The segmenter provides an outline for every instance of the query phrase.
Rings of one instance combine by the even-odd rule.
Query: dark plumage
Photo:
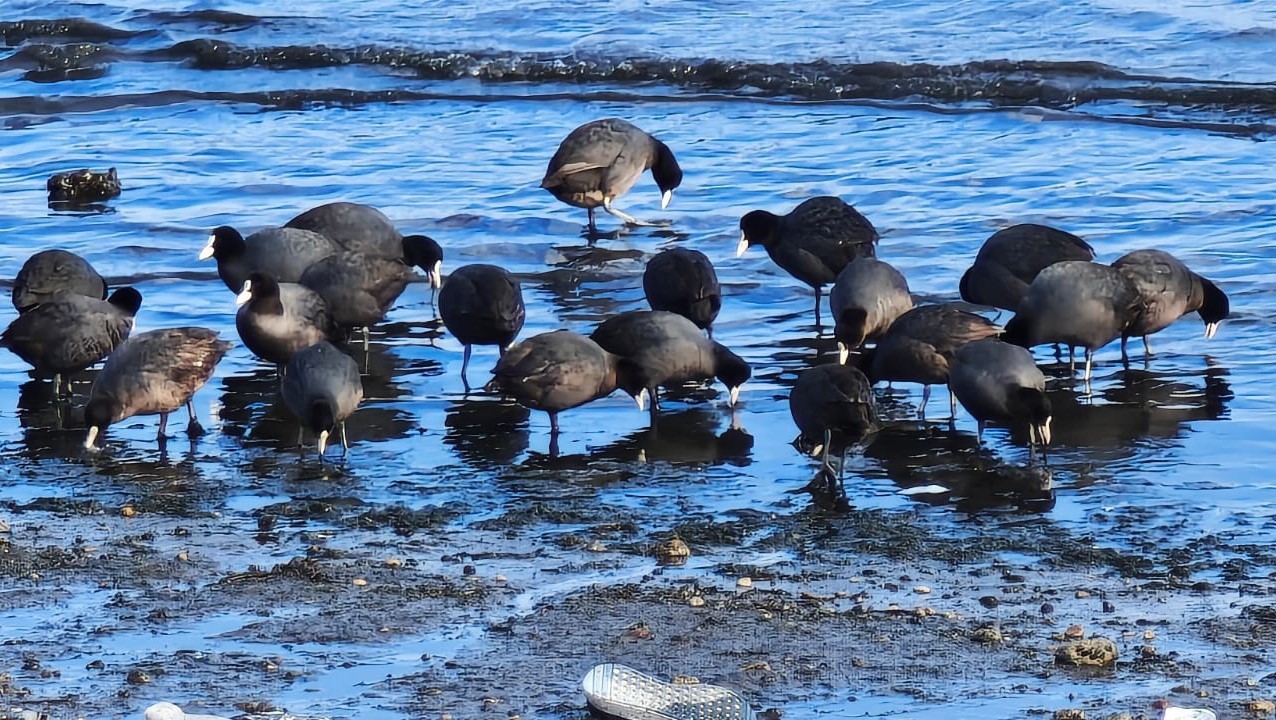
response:
[[[1091,376],[1093,352],[1125,333],[1140,311],[1140,300],[1137,290],[1121,272],[1109,266],[1086,261],[1067,261],[1048,266],[1034,279],[1015,316],[1007,323],[1004,337],[1006,341],[1028,348],[1044,343],[1055,342],[1084,347],[1086,351],[1085,379],[1088,384]]]
[[[376,257],[396,258],[402,256],[402,236],[388,217],[378,209],[368,205],[346,202],[333,202],[314,207],[289,220],[283,227],[301,229],[321,234],[347,250],[360,252]]]
[[[492,386],[509,395],[525,406],[548,412],[551,423],[551,434],[559,433],[557,413],[611,394],[622,380],[630,387],[633,383],[629,376],[632,371],[623,360],[604,350],[591,339],[569,330],[559,330],[533,336],[515,344],[502,356],[493,370]]]
[[[296,351],[323,341],[338,338],[340,330],[323,299],[313,291],[296,283],[278,283],[270,276],[255,272],[249,276],[236,300],[239,307],[236,316],[236,328],[245,345],[256,355],[279,366],[283,366]]]
[[[189,415],[188,434],[195,435],[202,433],[191,400],[194,393],[206,383],[231,345],[219,339],[217,332],[201,327],[180,327],[140,333],[120,345],[110,356],[93,383],[85,410],[85,419],[88,430],[85,447],[92,448],[99,433],[110,425],[137,415],[160,414],[159,437],[164,438],[168,413],[186,405]]]
[[[1002,330],[980,315],[961,310],[954,303],[916,307],[898,317],[886,333],[878,339],[876,346],[862,351],[858,364],[872,382],[912,382],[924,385],[923,398],[918,414],[924,419],[931,385],[946,385],[949,380],[949,371],[955,352],[968,342],[995,336]],[[955,397],[950,397],[950,408],[955,416]]]
[[[564,139],[551,159],[540,185],[563,203],[588,209],[590,231],[595,229],[594,209],[601,206],[609,213],[630,224],[644,224],[615,207],[614,203],[634,185],[645,170],[651,169],[653,177],[662,193],[661,208],[667,207],[673,191],[681,184],[683,173],[672,152],[665,144],[627,121],[615,117],[589,122],[575,129]]]
[[[954,353],[949,373],[950,390],[962,405],[978,422],[978,433],[980,438],[987,422],[994,421],[1028,429],[1030,444],[1048,445],[1050,441],[1051,405],[1045,393],[1045,378],[1026,349],[991,338],[968,342]]]
[[[73,253],[58,249],[37,252],[26,261],[16,276],[12,292],[12,302],[19,313],[25,312],[37,304],[51,300],[59,293],[68,292],[100,300],[107,297],[107,287],[105,281],[85,259]]]
[[[305,270],[315,263],[339,251],[340,246],[319,233],[293,228],[266,228],[245,238],[232,227],[222,226],[213,230],[206,245],[199,255],[199,260],[216,259],[219,276],[230,290],[238,293],[250,274],[256,272],[273,277],[278,282],[297,283]]]
[[[960,282],[961,297],[967,302],[1016,311],[1033,280],[1044,268],[1062,261],[1087,261],[1095,259],[1093,248],[1082,239],[1070,233],[1047,226],[1034,224],[1018,224],[998,231],[988,238],[980,249],[973,265],[963,275]]]
[[[1205,336],[1212,339],[1220,324],[1231,311],[1228,296],[1212,282],[1193,272],[1183,263],[1168,253],[1158,250],[1149,249],[1133,251],[1120,258],[1111,265],[1129,279],[1139,294],[1142,306],[1139,316],[1122,333],[1122,353],[1124,358],[1127,337],[1142,336],[1146,354],[1152,354],[1147,337],[1167,327],[1183,315],[1196,310],[1206,325]]]
[[[872,224],[854,208],[837,197],[822,196],[805,200],[787,215],[779,216],[763,210],[753,210],[740,219],[741,237],[737,250],[738,257],[754,244],[762,246],[774,262],[791,275],[814,288],[816,323],[820,321],[820,299],[822,286],[833,283],[846,265],[858,257],[875,257],[875,243],[879,236]]]
[[[321,342],[297,351],[290,359],[281,385],[281,393],[286,405],[299,420],[298,446],[302,441],[302,432],[308,427],[316,436],[318,454],[322,460],[331,433],[339,429],[344,456],[349,447],[345,424],[347,418],[354,413],[363,398],[363,389],[357,364],[353,359],[326,341]]]
[[[896,318],[914,307],[906,279],[899,271],[889,264],[870,257],[861,257],[847,264],[838,275],[829,296],[830,309],[835,323],[834,334],[839,344],[840,362],[845,364],[850,350],[858,348],[866,341],[876,339],[889,328]]]
[[[834,473],[829,461],[830,447],[836,442],[845,450],[848,445],[858,442],[879,428],[875,403],[869,382],[861,371],[851,366],[838,364],[826,364],[804,370],[798,377],[790,392],[789,403],[791,414],[799,430],[799,440],[821,443],[822,457],[821,474],[827,474],[830,485],[840,472]]]
[[[709,331],[721,308],[722,295],[717,276],[712,264],[702,252],[687,248],[674,248],[657,253],[647,262],[643,277],[644,293],[652,309],[673,312],[687,318],[698,327]]]
[[[0,346],[6,347],[35,368],[38,375],[54,375],[55,393],[61,392],[61,376],[83,370],[109,355],[130,333],[134,325],[134,317],[142,302],[141,294],[130,286],[115,291],[107,301],[73,293],[61,293],[50,300],[34,306],[16,318],[0,336]]]
[[[410,268],[399,260],[373,257],[356,252],[344,251],[329,256],[307,268],[300,278],[299,284],[312,290],[322,297],[335,323],[346,331],[362,328],[366,329],[382,320],[393,304],[402,293],[413,276]]]
[[[426,274],[434,289],[440,288],[443,252],[438,243],[428,236],[418,235],[402,236],[387,216],[372,206],[346,202],[334,202],[318,206],[304,212],[287,222],[284,227],[306,230],[323,235],[348,252],[361,254],[371,258],[399,260],[406,265],[419,267]]]
[[[440,317],[450,333],[465,345],[461,379],[468,391],[469,385],[466,373],[473,345],[497,345],[502,356],[524,326],[525,308],[519,282],[506,269],[490,264],[473,264],[460,267],[449,276],[439,295],[438,306]]]
[[[621,388],[638,400],[639,406],[643,405],[643,390],[649,395],[653,416],[658,409],[658,387],[714,377],[719,378],[728,387],[730,403],[733,407],[737,400],[740,386],[750,378],[751,370],[747,362],[721,344],[708,338],[689,320],[675,313],[660,311],[629,311],[610,317],[597,327],[590,337],[603,349],[630,362],[637,371],[632,377],[633,384],[621,384]]]

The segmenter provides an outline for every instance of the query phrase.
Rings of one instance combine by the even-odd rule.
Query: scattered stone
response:
[[[623,637],[640,640],[648,640],[654,638],[654,633],[647,624],[643,622],[639,622],[629,627],[623,634]]]
[[[696,676],[682,675],[676,675],[671,678],[671,684],[678,685],[698,685],[701,681]]]
[[[11,533],[11,527],[9,523],[3,519],[0,519],[0,533]]]
[[[1245,710],[1252,715],[1259,717],[1267,717],[1276,714],[1276,703],[1270,700],[1264,699],[1249,700],[1245,705]]]
[[[703,607],[706,603],[703,597],[696,595],[698,596],[692,596],[688,601],[689,605],[693,607]]]
[[[745,576],[737,579],[736,583],[738,587],[745,588],[751,588],[753,585],[753,580],[749,577]]]
[[[920,585],[913,588],[913,592],[917,594],[928,594],[932,592],[931,587]]]
[[[1155,659],[1157,656],[1157,651],[1155,647],[1151,645],[1143,645],[1140,649],[1140,654],[1143,659]]]
[[[1083,710],[1077,709],[1062,709],[1054,712],[1053,716],[1054,720],[1085,720],[1085,714]]]
[[[395,557],[390,557],[385,560],[385,564],[387,568],[397,569],[403,567],[404,563],[402,559]]]
[[[473,576],[477,574],[477,568],[473,565],[468,564],[462,567],[462,572],[463,576]]]
[[[1102,611],[1105,613],[1111,613],[1116,611],[1116,607],[1111,601],[1104,600],[1102,604]]]
[[[1054,606],[1050,603],[1046,602],[1041,605],[1040,609],[1041,615],[1051,615],[1054,611]]]
[[[655,548],[655,554],[659,561],[664,564],[680,564],[686,561],[691,555],[691,551],[688,545],[680,537],[674,537],[666,541],[659,543]]]
[[[1117,647],[1111,640],[1104,638],[1092,638],[1067,643],[1056,650],[1055,659],[1057,664],[1076,666],[1089,666],[1106,667],[1114,664],[1117,658]]]
[[[1064,632],[1064,637],[1069,640],[1079,640],[1085,637],[1085,633],[1084,628],[1080,625],[1075,625],[1075,624],[1068,627]]]
[[[1078,599],[1085,599],[1090,597],[1091,593],[1086,590],[1077,590],[1074,596]]]
[[[988,609],[994,609],[998,607],[1000,603],[999,599],[995,596],[987,595],[979,598],[979,601],[982,606]]]
[[[130,505],[124,505],[120,510],[120,515],[127,518],[130,517],[134,517],[137,513],[136,509]]]
[[[999,629],[993,626],[984,626],[973,631],[971,636],[973,640],[982,644],[1000,644],[1003,640],[1003,636]]]
[[[151,682],[151,677],[144,671],[137,669],[133,669],[128,672],[126,676],[126,681],[130,684],[136,685],[147,684]]]
[[[1149,629],[1144,631],[1143,635],[1143,639],[1147,641],[1155,640],[1156,634],[1154,630]]]
[[[598,540],[594,540],[588,545],[586,549],[591,552],[599,553],[608,551],[605,544]]]
[[[368,585],[368,581],[364,578],[356,578],[351,582],[357,587],[363,587]]]

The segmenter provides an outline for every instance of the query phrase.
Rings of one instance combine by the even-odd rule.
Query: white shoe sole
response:
[[[755,716],[746,700],[736,692],[718,686],[698,684],[684,685],[671,684],[623,665],[613,663],[599,664],[591,669],[582,680],[582,687],[589,705],[602,712],[622,720],[755,720]]]

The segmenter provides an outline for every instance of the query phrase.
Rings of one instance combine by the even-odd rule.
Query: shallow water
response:
[[[25,38],[21,26],[0,26],[10,46],[0,64],[0,188],[0,276],[10,279],[32,251],[57,246],[83,254],[113,284],[134,284],[145,298],[137,329],[198,323],[235,340],[233,296],[196,256],[212,226],[273,226],[322,201],[347,200],[378,205],[406,232],[427,232],[446,248],[445,271],[469,262],[497,262],[521,276],[529,315],[523,336],[564,326],[587,333],[602,316],[644,306],[640,278],[645,257],[673,244],[701,249],[714,261],[727,296],[714,336],[754,364],[735,413],[719,387],[669,398],[656,433],[621,395],[563,414],[560,456],[549,457],[547,418],[461,387],[461,349],[437,321],[427,284],[413,284],[375,334],[364,364],[367,401],[350,425],[351,458],[337,469],[296,459],[294,424],[275,399],[272,371],[237,345],[196,401],[211,435],[157,450],[153,417],[111,428],[102,457],[84,458],[74,408],[59,427],[48,391],[13,354],[0,353],[0,502],[14,525],[64,522],[50,499],[149,507],[134,530],[210,518],[224,529],[205,541],[209,577],[287,561],[310,544],[307,534],[340,528],[347,512],[279,512],[287,502],[445,510],[445,520],[414,535],[421,564],[448,552],[497,552],[479,566],[520,589],[497,610],[459,609],[438,628],[398,634],[390,641],[275,645],[234,634],[250,621],[233,613],[175,624],[163,651],[280,653],[314,674],[265,698],[302,715],[404,717],[403,700],[384,688],[370,706],[359,699],[373,682],[419,671],[423,652],[440,662],[500,650],[486,627],[548,608],[590,585],[621,584],[652,573],[649,559],[619,558],[608,571],[544,540],[590,524],[535,516],[587,504],[656,530],[758,510],[786,518],[813,511],[799,494],[815,466],[793,449],[786,390],[802,367],[835,358],[832,338],[813,327],[811,292],[756,251],[734,258],[738,218],[753,207],[783,212],[813,194],[842,195],[883,231],[879,256],[897,266],[924,300],[956,300],[957,280],[987,235],[1012,222],[1045,222],[1084,236],[1106,262],[1140,246],[1168,249],[1230,294],[1233,314],[1209,343],[1194,315],[1152,338],[1155,357],[1123,368],[1115,345],[1101,351],[1090,398],[1043,347],[1055,406],[1052,497],[1044,503],[1021,487],[1027,448],[995,429],[978,449],[972,421],[960,412],[955,427],[912,420],[920,389],[898,385],[880,406],[893,423],[848,464],[847,490],[855,507],[904,514],[956,542],[1001,526],[1090,538],[1098,549],[1202,552],[1193,580],[1229,583],[1228,561],[1243,558],[1246,579],[1271,578],[1276,519],[1270,463],[1276,399],[1270,388],[1276,210],[1267,137],[1276,122],[1276,88],[1263,83],[1275,58],[1276,8],[1264,3],[1036,2],[1013,10],[989,3],[794,3],[742,11],[731,3],[449,4],[418,10],[383,1],[340,6],[316,0],[263,10],[251,2],[218,6],[232,17],[182,2],[73,4],[5,2],[0,22],[78,16],[94,22],[53,37]],[[561,205],[536,187],[557,141],[579,123],[612,114],[630,119],[674,148],[687,177],[666,212],[647,178],[622,203],[632,215],[671,219],[669,230],[638,229],[589,244],[580,235],[584,212]],[[121,621],[91,588],[67,582],[68,595],[0,612],[6,640]],[[906,693],[865,693],[852,705],[837,686],[757,698],[791,712],[936,717],[954,710]],[[125,190],[101,212],[54,212],[45,205],[44,179],[81,166],[118,168]],[[97,653],[120,665],[155,657],[142,627],[97,641]],[[80,656],[63,658],[46,694],[115,692],[84,673]],[[1093,687],[1061,680],[1033,697],[997,696],[1006,717]],[[743,542],[710,552],[716,561],[792,565],[796,558]],[[262,513],[290,518],[285,540],[261,544],[250,538]],[[85,61],[59,64],[37,43],[96,44]],[[394,539],[384,528],[334,540],[353,549]],[[127,699],[129,714],[175,690],[160,683]],[[481,379],[496,353],[479,348],[469,371]],[[207,51],[218,42],[243,52],[220,66]],[[532,515],[502,540],[496,525],[523,511]],[[0,591],[22,594],[25,581],[2,573]],[[1131,676],[1117,694],[1156,693]],[[0,673],[22,659],[0,647]],[[1000,678],[957,683],[956,696]],[[911,495],[903,490],[928,484],[949,490]],[[246,699],[203,689],[210,702]],[[75,385],[81,402],[92,374]],[[112,520],[106,535],[128,534]]]

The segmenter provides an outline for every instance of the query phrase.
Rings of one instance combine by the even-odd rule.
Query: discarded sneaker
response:
[[[582,687],[591,708],[620,720],[755,720],[755,716],[748,703],[740,694],[722,687],[700,684],[682,685],[668,683],[624,665],[605,663],[593,667],[582,680]]]

